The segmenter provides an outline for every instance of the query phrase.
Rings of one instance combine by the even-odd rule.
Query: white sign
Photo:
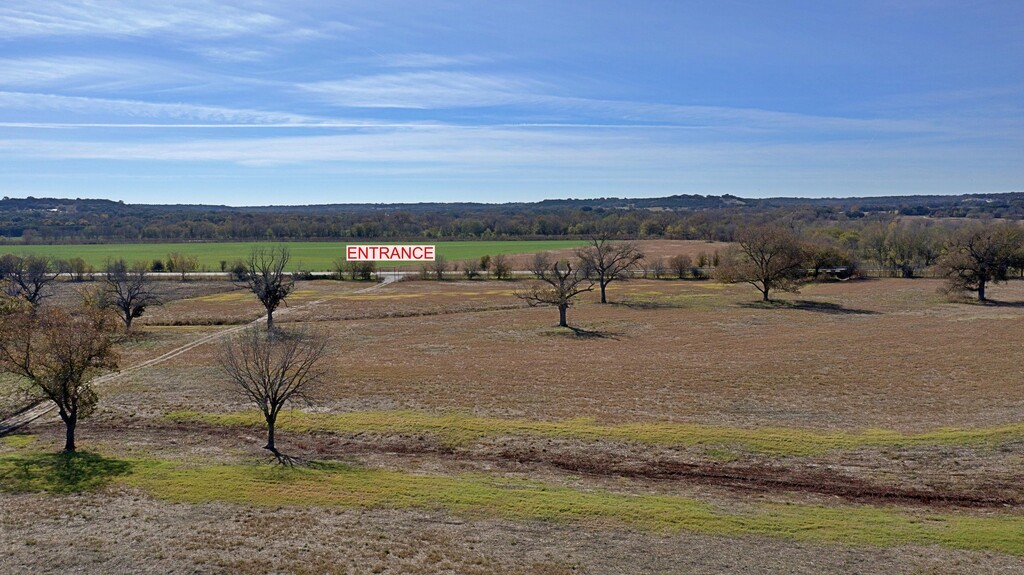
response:
[[[435,261],[435,245],[358,245],[354,244],[346,246],[346,261]]]

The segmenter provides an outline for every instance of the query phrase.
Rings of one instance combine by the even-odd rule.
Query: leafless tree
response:
[[[51,260],[46,257],[33,255],[21,256],[8,254],[0,257],[0,279],[6,282],[4,290],[8,295],[22,298],[33,307],[37,307],[49,294],[48,286],[58,278],[59,272],[53,269]]]
[[[97,307],[94,302],[84,301],[79,307],[69,310],[54,306],[34,309],[28,303],[8,300],[0,314],[0,369],[27,379],[31,386],[42,398],[54,402],[66,429],[64,450],[69,453],[76,450],[75,436],[78,423],[94,411],[98,398],[91,384],[96,375],[104,371],[117,369],[118,357],[115,351],[117,324],[112,315]]]
[[[281,457],[275,445],[275,431],[277,419],[284,406],[294,400],[309,400],[311,394],[326,375],[322,363],[326,348],[326,338],[314,332],[280,330],[267,332],[254,328],[247,328],[224,344],[221,355],[221,367],[242,396],[261,410],[267,425],[267,443],[264,448]]]
[[[738,247],[721,262],[715,273],[718,279],[727,283],[742,282],[752,284],[762,293],[763,301],[770,301],[770,290],[797,292],[799,279],[803,274],[802,263],[803,255],[799,238],[790,229],[776,225],[759,225],[741,229],[736,235]]]
[[[425,264],[425,267],[428,275],[433,275],[436,280],[440,281],[444,279],[444,275],[451,267],[445,257],[437,253],[434,260]]]
[[[506,255],[502,254],[494,255],[490,260],[491,271],[495,279],[509,279],[511,276],[511,266]]]
[[[347,274],[349,278],[354,281],[359,280],[371,280],[377,271],[375,262],[371,261],[362,261],[354,260],[350,261],[340,260],[336,263],[336,270],[341,280]]]
[[[671,257],[669,263],[670,267],[677,275],[678,279],[684,279],[687,272],[693,267],[693,263],[691,257],[685,254],[681,254]]]
[[[530,269],[531,273],[538,279],[542,278],[544,274],[549,273],[553,262],[550,252],[542,251],[534,254],[531,260]]]
[[[53,269],[58,272],[61,276],[66,276],[70,281],[77,282],[84,282],[87,278],[92,280],[91,275],[94,270],[85,260],[79,257],[75,257],[67,259],[53,259],[51,263]]]
[[[599,236],[590,240],[590,245],[576,251],[581,263],[581,267],[589,269],[596,277],[600,288],[600,303],[607,303],[606,288],[608,284],[620,278],[644,258],[644,254],[633,244],[629,242],[613,242],[608,240],[607,236]]]
[[[559,311],[559,326],[568,328],[567,319],[567,310],[572,304],[573,299],[581,293],[593,290],[595,282],[573,267],[571,263],[566,261],[553,263],[549,269],[544,271],[539,278],[543,283],[524,290],[516,291],[515,296],[526,301],[530,306],[547,305],[556,306]]]
[[[123,259],[107,262],[106,271],[103,304],[115,310],[125,326],[125,331],[130,334],[134,318],[140,317],[148,306],[161,305],[161,301],[157,294],[153,291],[147,268],[144,262],[138,262],[130,267]]]
[[[467,279],[471,280],[481,275],[481,265],[480,260],[474,259],[464,262],[463,269],[463,273]]]
[[[245,266],[244,282],[246,286],[258,299],[264,306],[267,312],[267,331],[273,331],[273,313],[285,300],[295,287],[294,277],[284,272],[290,257],[290,253],[287,247],[281,246],[273,248],[257,247],[252,250]]]
[[[977,292],[979,301],[986,301],[986,288],[988,284],[1005,281],[1016,252],[1021,249],[1022,237],[1020,229],[1014,224],[993,224],[979,223],[962,227],[953,234],[946,252],[939,265],[947,280],[947,292],[972,291]]]
[[[658,257],[651,260],[650,267],[651,271],[655,279],[661,279],[668,271],[668,266],[664,257]]]

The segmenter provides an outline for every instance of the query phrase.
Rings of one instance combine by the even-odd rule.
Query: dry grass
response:
[[[10,573],[81,572],[123,573],[144,570],[163,573],[313,573],[445,575],[522,574],[536,575],[649,573],[742,574],[781,572],[797,574],[912,573],[979,574],[1018,573],[1022,565],[1017,558],[986,553],[930,549],[924,554],[913,548],[875,549],[793,542],[755,536],[732,538],[684,533],[654,536],[631,531],[563,527],[545,522],[466,521],[438,512],[415,510],[367,510],[283,508],[268,509],[218,503],[196,506],[155,501],[131,492],[76,496],[70,509],[67,500],[32,494],[0,496],[0,571]],[[69,546],[68,541],[82,541],[83,545]]]
[[[407,473],[410,467],[453,479],[466,472],[491,476],[541,477],[555,486],[689,497],[738,512],[764,503],[834,506],[849,496],[831,487],[853,486],[866,492],[945,493],[1019,501],[1022,495],[1020,440],[1012,433],[990,441],[991,432],[1017,429],[1024,419],[1018,372],[1024,281],[994,287],[994,305],[948,304],[933,280],[875,280],[814,285],[765,307],[750,286],[724,286],[710,282],[638,281],[611,284],[611,305],[601,306],[591,293],[568,316],[579,331],[557,329],[555,310],[525,307],[511,295],[516,282],[401,282],[362,294],[365,283],[304,281],[291,305],[319,302],[281,316],[282,323],[314,320],[330,337],[332,377],[308,417],[319,425],[283,424],[281,441],[303,454],[349,460],[383,473]],[[452,522],[445,512],[397,510],[251,509],[247,503],[188,505],[104,491],[76,496],[93,510],[74,527],[49,521],[53,496],[0,495],[5,530],[0,528],[0,570],[41,570],[32,548],[88,529],[96,552],[76,558],[63,554],[55,566],[95,572],[91,559],[134,554],[117,538],[139,530],[135,545],[154,556],[158,570],[272,572],[275,554],[283,572],[322,571],[341,564],[349,572],[460,572],[715,572],[795,572],[1019,572],[1023,565],[1007,556],[916,547],[850,549],[822,543],[781,542],[756,535],[643,534],[621,526],[560,527],[526,518],[473,519],[437,534],[425,516]],[[82,444],[127,457],[157,457],[194,464],[248,465],[259,450],[259,428],[248,424],[235,428],[167,422],[170,411],[193,411],[198,420],[247,408],[226,386],[217,366],[218,346],[210,343],[166,363],[103,385],[100,414],[83,424]],[[220,327],[154,324],[242,323],[263,313],[243,292],[211,288],[153,311],[142,335],[125,349],[125,366],[146,359]],[[257,540],[261,529],[238,516],[278,516],[316,529],[308,554],[287,554],[304,530],[288,531],[283,545],[268,544],[244,561],[222,550]],[[191,520],[218,534],[212,550],[175,549],[156,534],[184,541]],[[58,426],[34,424],[38,439],[0,443],[0,453],[58,445]],[[410,560],[373,559],[372,533],[384,533]],[[330,531],[355,516],[360,527],[347,530],[350,547],[331,545]],[[525,531],[534,535],[524,554],[507,542]],[[705,473],[732,473],[734,484],[706,483]],[[864,519],[881,532],[895,525],[887,518]],[[486,531],[471,550],[460,536]],[[665,255],[701,246],[664,244]],[[657,441],[672,430],[685,432],[685,440]],[[921,503],[897,501],[897,508],[922,511]],[[798,489],[800,483],[819,481],[829,489]],[[459,417],[466,429],[433,423]],[[113,505],[136,510],[114,518]],[[974,511],[964,517],[985,517],[989,511]],[[840,511],[828,521],[850,520]]]
[[[589,416],[599,423],[692,423],[750,428],[772,427],[859,432],[876,428],[903,433],[923,433],[946,427],[966,429],[1020,423],[1024,405],[1017,380],[1018,327],[1024,308],[1013,305],[980,306],[946,303],[936,291],[939,282],[928,280],[876,280],[810,286],[801,294],[783,296],[790,305],[760,306],[752,289],[704,282],[638,281],[611,284],[611,305],[596,305],[593,294],[570,313],[570,322],[589,331],[581,334],[555,328],[556,312],[549,308],[522,308],[510,294],[512,285],[495,282],[402,282],[362,295],[337,282],[309,282],[306,298],[324,302],[294,314],[292,320],[316,315],[371,318],[320,322],[329,335],[333,378],[322,392],[319,407],[331,411],[408,409],[432,411],[458,410],[482,416],[555,421]],[[126,398],[164,412],[182,408],[218,412],[239,404],[226,391],[217,367],[217,345],[206,345],[189,352],[173,364],[132,376],[133,383],[146,396]],[[1024,301],[1024,282],[997,287],[993,296],[1009,302]],[[104,403],[111,409],[138,409],[115,394]],[[182,369],[189,371],[174,387],[159,384]],[[510,308],[471,312],[476,306]]]

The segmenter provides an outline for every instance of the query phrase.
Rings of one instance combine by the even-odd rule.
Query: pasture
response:
[[[80,257],[97,269],[102,269],[106,261],[122,258],[129,262],[141,261],[149,263],[156,259],[166,260],[169,253],[176,252],[198,258],[201,269],[208,271],[219,271],[221,260],[230,266],[233,262],[246,259],[254,247],[273,245],[269,242],[195,242],[188,243],[76,244],[48,245],[0,245],[0,256],[4,253],[42,255],[60,259]],[[438,254],[452,261],[479,259],[482,255],[515,254],[560,250],[582,246],[584,242],[572,240],[525,241],[512,240],[508,241],[436,241]],[[344,259],[347,242],[287,242],[291,255],[289,271],[333,271],[339,259]],[[386,240],[369,240],[360,243],[389,244],[402,242]],[[414,243],[432,243],[427,239]]]
[[[1020,373],[1024,280],[995,286],[990,305],[949,303],[934,280],[873,279],[809,285],[768,305],[748,286],[699,281],[639,280],[611,284],[607,306],[590,293],[568,315],[575,330],[558,329],[555,309],[528,307],[513,295],[523,281],[400,281],[369,290],[372,284],[323,280],[300,282],[278,323],[319,329],[328,339],[329,378],[310,405],[298,404],[280,417],[279,448],[304,463],[280,467],[262,450],[260,417],[226,384],[216,341],[101,384],[99,411],[80,425],[80,455],[59,456],[62,428],[52,415],[0,440],[0,572],[148,567],[159,572],[510,573],[1015,573],[1024,570],[1024,397]],[[185,283],[139,320],[141,331],[122,351],[122,365],[136,365],[195,339],[254,320],[263,310],[251,295],[226,282],[210,280]],[[88,547],[73,551],[61,545],[70,535],[88,533]],[[697,241],[659,247],[670,253],[708,249]]]

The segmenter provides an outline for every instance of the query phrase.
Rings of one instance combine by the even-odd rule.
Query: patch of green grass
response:
[[[389,411],[355,412],[336,414],[289,411],[281,414],[277,429],[305,432],[312,431],[331,431],[345,433],[371,432],[405,434],[432,434],[448,445],[461,445],[486,437],[517,435],[570,438],[588,440],[618,440],[660,445],[699,446],[728,446],[761,453],[779,455],[812,455],[830,450],[866,447],[908,447],[916,445],[995,445],[1024,438],[1024,423],[974,429],[944,429],[918,434],[905,434],[884,430],[868,430],[860,433],[844,432],[825,432],[794,428],[747,428],[671,423],[632,423],[616,425],[601,425],[587,418],[551,422],[483,417],[457,413],[440,415],[410,411]],[[214,425],[255,426],[263,424],[262,419],[256,412],[216,414],[181,411],[168,414],[168,418],[177,421],[196,421]]]
[[[169,253],[176,252],[197,257],[201,265],[212,271],[219,271],[222,259],[230,265],[236,260],[247,258],[253,247],[276,245],[266,242],[219,242],[213,243],[110,244],[64,245],[34,245],[0,246],[0,253],[39,254],[64,259],[80,257],[98,269],[102,269],[107,259],[123,258],[129,262],[140,261],[150,262],[157,259],[165,260]],[[442,241],[434,242],[423,240],[414,243],[432,243],[437,246],[437,252],[449,260],[477,259],[483,255],[518,254],[577,247],[586,243],[581,241],[559,240],[527,241]],[[288,242],[281,244],[288,247],[291,253],[290,270],[332,271],[336,261],[344,257],[347,242]],[[398,242],[369,241],[361,243],[393,244]],[[387,263],[389,267],[395,264]]]
[[[62,453],[37,453],[0,456],[0,491],[11,492],[35,492],[72,493],[96,489],[109,483],[113,478],[128,475],[132,470],[132,463],[122,460],[107,458],[97,454],[85,452]]]
[[[880,507],[756,504],[745,512],[724,512],[705,502],[690,498],[656,495],[637,495],[554,486],[531,480],[475,475],[439,476],[326,464],[311,468],[288,468],[277,466],[225,465],[187,467],[166,464],[143,467],[127,481],[161,498],[194,503],[220,501],[259,506],[373,507],[438,509],[473,517],[498,517],[516,520],[616,523],[656,531],[683,531],[732,536],[753,534],[814,541],[829,541],[882,547],[912,544],[1024,554],[1024,517],[1009,515],[921,515]]]
[[[0,455],[0,491],[45,491],[66,493],[98,488],[112,480],[136,487],[162,499],[199,504],[216,501],[255,506],[276,506],[437,509],[472,517],[497,517],[515,520],[610,523],[657,531],[686,531],[724,536],[759,535],[870,546],[931,545],[1024,555],[1024,517],[1010,514],[922,514],[869,506],[826,506],[798,504],[752,504],[743,511],[726,511],[696,499],[666,495],[630,494],[556,486],[525,479],[479,475],[438,476],[359,467],[322,461],[305,468],[264,465],[187,465],[161,460],[127,461],[83,453],[77,454]]]
[[[28,446],[34,442],[36,438],[34,435],[28,434],[20,434],[16,435],[11,435],[0,437],[0,442],[9,447],[18,448],[23,448]]]

